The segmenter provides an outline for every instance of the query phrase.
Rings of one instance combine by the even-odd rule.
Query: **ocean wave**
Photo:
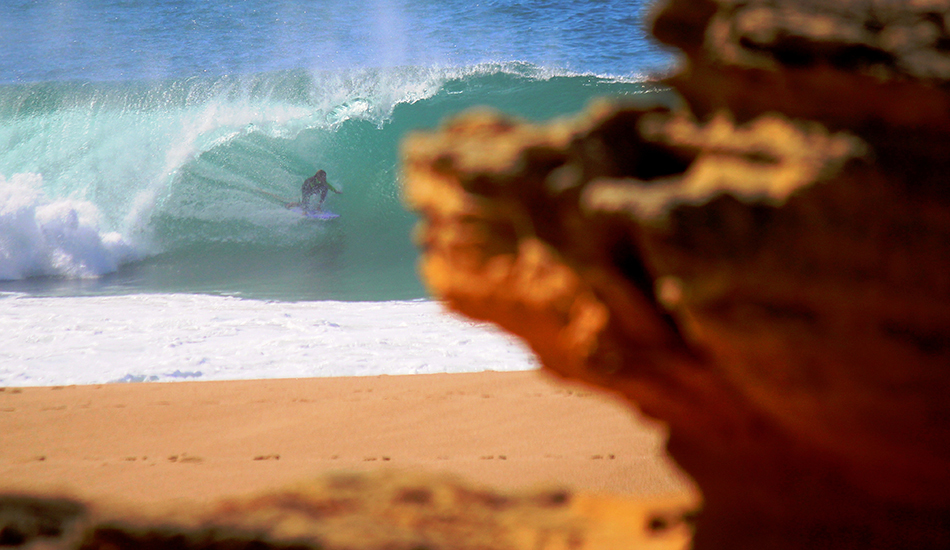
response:
[[[6,279],[40,276],[91,277],[108,273],[129,262],[171,253],[179,262],[199,261],[212,247],[253,245],[256,250],[283,248],[334,250],[331,263],[357,280],[356,272],[388,272],[398,263],[403,277],[413,277],[416,254],[408,235],[415,218],[402,207],[397,184],[398,143],[407,132],[434,127],[447,116],[476,105],[487,105],[529,120],[544,120],[578,111],[595,96],[662,98],[663,88],[653,82],[582,74],[514,62],[463,67],[405,67],[327,72],[293,70],[244,75],[117,83],[66,82],[0,86],[0,173],[11,178],[0,182],[10,216],[3,221],[5,257],[0,273]],[[298,200],[301,181],[323,168],[346,194],[332,197],[328,205],[343,216],[335,226],[306,223],[283,208],[283,203]]]

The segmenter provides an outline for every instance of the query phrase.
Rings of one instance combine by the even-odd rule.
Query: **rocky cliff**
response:
[[[669,452],[700,486],[705,500],[695,540],[695,548],[785,548],[950,547],[950,220],[950,93],[950,2],[906,2],[672,0],[656,11],[652,29],[658,39],[683,50],[683,66],[668,80],[684,100],[678,109],[600,103],[572,120],[532,126],[486,110],[463,114],[433,133],[414,135],[403,144],[405,197],[423,218],[416,236],[424,254],[421,270],[433,293],[459,312],[495,323],[527,340],[549,371],[611,390],[670,427]]]

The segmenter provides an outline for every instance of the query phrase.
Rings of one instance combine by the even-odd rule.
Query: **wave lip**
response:
[[[90,278],[113,272],[121,265],[140,258],[135,249],[117,232],[101,232],[98,225],[98,210],[92,203],[68,199],[49,201],[41,191],[42,177],[36,174],[17,174],[8,179],[0,174],[0,280],[16,280],[40,276],[58,276],[72,278]]]

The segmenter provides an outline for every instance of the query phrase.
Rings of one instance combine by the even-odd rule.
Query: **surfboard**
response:
[[[306,210],[302,207],[300,202],[290,202],[280,196],[258,188],[253,189],[264,195],[280,201],[288,209],[309,219],[322,220],[330,220],[340,217],[339,214],[326,210]]]
[[[287,208],[292,211],[299,214],[308,219],[325,220],[331,220],[339,217],[339,214],[326,210],[312,211],[314,210],[306,210],[299,206],[288,206]]]

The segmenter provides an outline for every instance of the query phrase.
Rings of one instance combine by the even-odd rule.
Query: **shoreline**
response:
[[[392,470],[447,473],[473,483],[508,490],[557,488],[638,498],[694,498],[690,483],[663,456],[664,431],[610,398],[580,386],[565,384],[539,371],[465,373],[65,386],[0,388],[0,493],[58,494],[89,501],[117,502],[143,506],[183,503],[204,504],[288,486],[332,472]]]

